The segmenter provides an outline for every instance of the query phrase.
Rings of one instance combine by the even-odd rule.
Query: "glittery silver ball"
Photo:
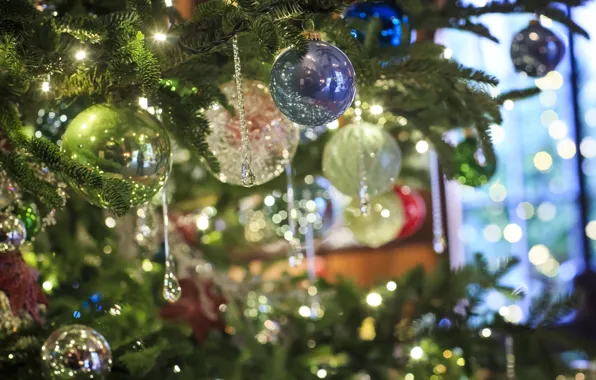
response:
[[[565,45],[558,36],[551,31],[545,28],[537,22],[532,22],[528,27],[522,30],[514,36],[510,51],[512,61],[517,72],[524,72],[531,77],[540,77],[544,76],[556,68],[564,56],[565,52]]]
[[[27,238],[27,234],[25,225],[23,221],[11,215],[0,215],[0,251],[18,249]]]
[[[270,86],[273,100],[282,113],[295,123],[307,126],[320,126],[331,122],[339,118],[351,104],[355,95],[355,73],[352,64],[346,55],[338,48],[328,43],[321,41],[309,41],[307,54],[302,58],[295,49],[290,48],[282,53],[276,60],[272,69]]]
[[[56,380],[85,380],[89,379],[100,380],[106,378],[111,369],[112,363],[112,356],[110,347],[106,339],[96,331],[83,325],[71,325],[59,329],[52,333],[42,347],[41,356],[45,369],[47,379]]]

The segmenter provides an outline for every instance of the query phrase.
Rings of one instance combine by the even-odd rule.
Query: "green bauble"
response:
[[[475,187],[483,185],[487,183],[492,178],[496,171],[496,165],[487,163],[484,158],[477,139],[473,137],[468,137],[455,147],[455,178],[463,185]]]
[[[344,216],[348,227],[353,233],[357,241],[369,247],[376,248],[381,246],[395,239],[403,226],[404,222],[404,211],[402,203],[400,199],[395,192],[387,192],[387,193],[371,198],[371,204],[370,213],[365,216],[360,210],[360,200],[355,197],[345,210]]]
[[[322,167],[325,177],[341,192],[348,196],[357,197],[360,193],[363,180],[368,187],[368,193],[373,196],[389,191],[392,187],[399,173],[401,164],[401,151],[395,139],[381,128],[369,123],[362,122],[349,125],[339,130],[326,145],[323,156]]]
[[[89,167],[100,170],[106,177],[121,179],[130,183],[133,188],[130,205],[138,205],[146,202],[163,186],[169,173],[171,152],[168,134],[160,122],[147,112],[129,107],[102,104],[92,106],[75,117],[64,134],[62,147],[72,158]],[[73,181],[69,181],[72,186],[90,202],[98,206],[106,208],[110,206],[97,190],[76,185]]]
[[[38,211],[37,206],[33,203],[24,203],[21,207],[16,210],[17,217],[22,221],[25,227],[27,234],[27,240],[32,240],[36,234],[40,231],[42,222],[41,217]]]

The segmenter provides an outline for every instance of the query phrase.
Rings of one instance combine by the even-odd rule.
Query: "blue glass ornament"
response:
[[[517,72],[524,72],[531,77],[541,77],[554,70],[561,61],[565,53],[565,45],[557,35],[551,31],[545,28],[537,21],[532,21],[528,27],[522,30],[514,36],[510,51],[512,61]]]
[[[377,2],[373,3],[356,3],[349,7],[344,14],[344,18],[352,28],[351,34],[363,43],[369,23],[360,20],[369,21],[373,17],[380,19],[382,29],[378,37],[380,46],[398,46],[402,44],[408,44],[411,39],[411,30],[408,16],[398,7],[394,4],[390,4],[385,2]]]
[[[276,105],[283,114],[295,123],[305,126],[321,126],[338,119],[347,109],[351,104],[355,95],[355,73],[352,64],[346,55],[338,48],[328,43],[321,41],[308,41],[308,53],[303,57],[294,49],[290,48],[285,51],[277,58],[272,69],[270,86],[272,97]]]

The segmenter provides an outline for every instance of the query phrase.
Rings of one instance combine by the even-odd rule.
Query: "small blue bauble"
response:
[[[377,2],[373,3],[356,3],[349,7],[344,14],[344,18],[352,28],[351,34],[362,42],[364,41],[370,18],[375,17],[379,19],[381,23],[382,29],[378,37],[380,46],[398,46],[402,44],[409,44],[411,37],[411,31],[408,16],[399,8],[396,5],[383,2]]]
[[[541,77],[554,70],[561,61],[565,53],[565,45],[558,36],[551,31],[545,28],[536,21],[532,21],[528,27],[522,30],[514,36],[510,51],[512,61],[517,72],[524,72],[531,77]]]
[[[352,64],[346,55],[338,48],[328,43],[320,41],[308,41],[308,53],[303,57],[294,49],[290,48],[285,51],[277,58],[272,69],[270,86],[272,98],[281,112],[292,121],[303,126],[321,126],[338,119],[347,109],[351,104],[355,95],[355,73]]]

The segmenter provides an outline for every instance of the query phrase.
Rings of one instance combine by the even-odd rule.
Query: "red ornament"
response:
[[[7,294],[13,314],[16,315],[22,311],[29,313],[37,322],[41,322],[38,310],[39,304],[48,305],[47,298],[37,283],[38,273],[35,269],[28,267],[21,255],[18,251],[0,253],[0,290]]]
[[[209,331],[213,329],[220,330],[224,330],[226,325],[225,321],[219,307],[226,302],[225,298],[218,293],[212,280],[202,281],[195,281],[189,278],[180,280],[180,284],[182,291],[181,297],[176,303],[164,305],[160,313],[161,317],[168,320],[189,325],[192,329],[194,339],[198,342],[203,342],[207,338]]]
[[[404,239],[411,236],[419,230],[424,223],[426,216],[426,205],[422,196],[416,191],[407,186],[394,186],[394,191],[400,198],[402,200],[404,212],[404,223],[402,228],[397,237],[400,239]]]

